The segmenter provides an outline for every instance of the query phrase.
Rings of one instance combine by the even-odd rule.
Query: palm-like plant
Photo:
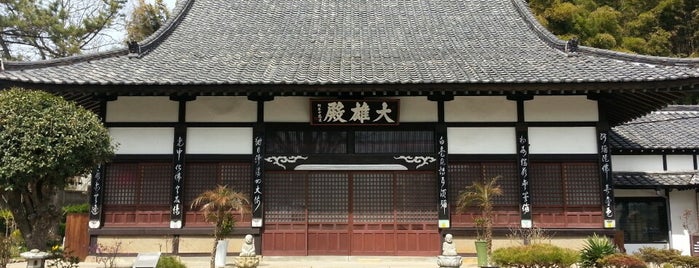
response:
[[[585,244],[581,252],[581,267],[602,267],[604,266],[597,261],[601,259],[616,252],[616,249],[612,241],[608,238],[604,236],[598,236],[596,233],[591,236],[587,237]]]
[[[199,207],[199,210],[203,212],[206,221],[214,224],[214,238],[215,238],[210,261],[211,268],[215,268],[215,260],[216,248],[218,241],[224,239],[233,229],[235,222],[233,215],[235,211],[242,215],[250,210],[250,203],[247,197],[242,193],[233,190],[224,185],[219,185],[214,189],[203,192],[198,197],[193,200],[191,207],[195,208]]]
[[[478,224],[477,228],[483,228],[483,235],[482,239],[486,241],[487,247],[487,253],[489,257],[492,253],[492,238],[493,198],[503,195],[503,191],[497,181],[501,176],[497,176],[487,180],[484,182],[479,182],[477,181],[468,186],[459,194],[457,202],[457,210],[463,212],[470,206],[474,205],[480,207],[481,211],[481,216],[475,220]]]

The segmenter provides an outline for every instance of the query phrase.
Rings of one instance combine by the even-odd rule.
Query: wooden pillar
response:
[[[449,187],[448,178],[448,143],[447,128],[445,122],[445,101],[451,101],[454,97],[451,95],[433,95],[428,97],[429,100],[437,102],[437,109],[438,121],[435,128],[435,136],[436,142],[435,147],[437,151],[437,168],[438,190],[438,228],[442,229],[446,229],[450,228],[450,216],[449,195],[448,191]]]
[[[103,205],[104,196],[105,164],[100,164],[92,171],[91,184],[91,191],[89,201],[90,206],[88,226],[92,229],[96,229],[102,227]],[[97,98],[100,102],[99,116],[103,123],[106,121],[107,102],[117,100],[116,96],[98,96]]]
[[[517,162],[517,172],[519,176],[520,194],[520,227],[528,229],[533,227],[532,211],[531,200],[532,200],[530,184],[529,167],[529,159],[530,155],[529,150],[528,126],[525,119],[524,102],[528,100],[532,100],[534,96],[521,94],[507,96],[508,100],[516,101],[517,111],[516,138]],[[524,241],[525,245],[529,243],[529,241]]]
[[[178,112],[178,122],[175,127],[173,146],[173,159],[172,163],[173,167],[172,174],[170,219],[170,228],[177,229],[182,228],[184,219],[185,207],[183,204],[184,194],[185,189],[184,188],[185,175],[186,137],[187,129],[185,124],[186,118],[186,103],[195,99],[195,96],[172,96],[169,98],[173,101],[177,101],[179,105]]]
[[[252,208],[252,222],[251,224],[253,228],[260,228],[263,226],[264,210],[263,180],[264,166],[264,145],[265,140],[264,113],[264,103],[267,101],[271,101],[275,98],[272,96],[267,96],[256,95],[252,96],[248,96],[248,100],[256,101],[257,105],[257,120],[253,130],[253,144],[252,153],[253,151],[252,186],[251,202]]]

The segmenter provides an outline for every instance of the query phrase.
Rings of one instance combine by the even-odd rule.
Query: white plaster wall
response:
[[[658,172],[663,170],[662,155],[612,155],[612,170],[615,171],[642,172]]]
[[[121,96],[117,100],[107,102],[106,116],[105,121],[108,122],[177,122],[178,118],[178,102],[169,100],[169,97],[139,97]]]
[[[250,101],[244,96],[200,96],[195,100],[187,102],[186,117],[186,122],[256,122],[257,108],[256,102]]]
[[[124,128],[109,128],[109,132],[112,138],[114,143],[118,144],[116,154],[173,154],[174,132],[174,128]]]
[[[438,119],[438,102],[428,100],[427,97],[404,97],[400,99],[400,115],[400,122],[436,122]]]
[[[667,171],[685,171],[694,170],[693,155],[666,155],[667,163]]]
[[[487,128],[447,128],[448,146],[448,152],[451,154],[516,154],[516,137],[515,128]]]
[[[668,249],[669,245],[666,243],[655,243],[651,244],[624,244],[625,249],[627,254],[633,254],[639,252],[639,248],[640,249],[644,247],[647,247],[659,249]]]
[[[188,128],[187,133],[186,150],[188,154],[252,154],[252,140],[253,132],[252,128]]]
[[[596,129],[593,127],[531,127],[529,130],[530,154],[596,154],[597,150]]]
[[[463,96],[456,96],[454,100],[445,102],[445,122],[517,122],[517,117],[516,101],[507,100],[505,96],[489,96],[485,97]]]
[[[696,212],[697,214],[696,196],[696,192],[693,190],[679,191],[675,190],[670,192],[669,196],[670,216],[670,220],[671,224],[670,228],[671,236],[670,246],[674,249],[681,250],[683,255],[690,255],[691,251],[690,238],[690,232],[696,232],[697,221]],[[684,228],[682,217],[686,210],[692,213],[686,225],[690,226],[689,230]]]
[[[598,116],[597,101],[589,100],[584,96],[536,96],[531,100],[524,102],[525,121],[532,122],[544,122],[559,121],[563,122],[578,121],[598,121]]]
[[[273,101],[267,102],[264,103],[264,118],[266,122],[310,122],[310,100],[306,97],[275,97]]]

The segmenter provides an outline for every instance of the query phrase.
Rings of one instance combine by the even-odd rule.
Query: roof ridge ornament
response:
[[[565,47],[565,52],[568,53],[568,56],[577,56],[578,46],[579,42],[577,37],[574,37],[572,38],[566,42]]]
[[[129,53],[128,56],[130,58],[136,57],[139,57],[141,53],[141,47],[138,43],[137,41],[127,41]]]

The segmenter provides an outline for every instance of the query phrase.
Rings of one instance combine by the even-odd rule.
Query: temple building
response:
[[[618,233],[623,234],[624,246],[627,252],[634,252],[643,247],[670,248],[681,250],[684,255],[699,255],[699,248],[694,244],[699,243],[699,226],[697,222],[698,203],[697,194],[699,187],[699,170],[697,166],[699,155],[699,106],[684,106],[672,105],[664,109],[649,114],[613,128],[610,137],[613,164]]]
[[[150,38],[120,50],[35,62],[4,62],[0,77],[0,88],[19,87],[45,90],[72,100],[100,115],[118,146],[116,158],[93,171],[90,198],[90,233],[92,245],[122,241],[123,253],[154,251],[182,254],[205,254],[210,251],[211,227],[190,203],[200,192],[225,184],[249,195],[253,212],[238,219],[235,240],[252,233],[262,255],[438,255],[443,234],[452,233],[461,253],[472,253],[478,209],[457,210],[454,203],[460,191],[470,183],[498,176],[505,194],[495,200],[496,246],[506,242],[505,235],[513,228],[540,228],[551,232],[562,245],[581,240],[593,233],[613,234],[629,226],[615,208],[629,201],[616,199],[614,187],[639,186],[618,179],[625,178],[613,168],[630,173],[636,160],[625,154],[625,144],[612,150],[611,129],[672,103],[699,85],[699,60],[652,57],[595,49],[558,39],[538,24],[523,0],[262,0],[258,1],[180,0],[170,20]],[[694,192],[665,191],[669,187],[660,187],[662,198],[680,193],[696,199]],[[618,189],[622,197],[636,196],[634,190]],[[675,154],[662,154],[655,159],[675,159]]]

